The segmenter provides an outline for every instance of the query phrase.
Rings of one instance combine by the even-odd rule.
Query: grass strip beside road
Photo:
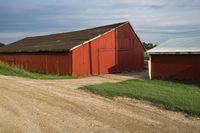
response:
[[[126,97],[149,101],[155,104],[166,108],[172,110],[180,111],[192,115],[200,116],[200,87],[198,86],[179,83],[169,81],[155,80],[126,80],[128,81],[124,81],[117,83],[108,83],[92,85],[81,87],[80,89],[86,90],[91,92],[97,94],[107,97]]]
[[[77,78],[73,76],[58,75],[50,74],[44,74],[32,72],[27,71],[23,69],[19,68],[18,67],[9,65],[5,63],[0,62],[0,74],[10,76],[15,76],[24,77],[36,79],[64,79]]]

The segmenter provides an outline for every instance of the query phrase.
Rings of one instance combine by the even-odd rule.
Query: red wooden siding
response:
[[[20,67],[34,72],[47,73],[59,74],[70,75],[71,73],[71,54],[63,53],[23,53],[19,54],[0,54],[0,60],[6,62],[10,64],[13,64]]]
[[[115,70],[116,64],[116,59],[115,54],[116,56],[116,51],[113,49],[99,49],[99,74],[104,74],[108,73],[117,72],[116,68]]]
[[[152,78],[172,79],[187,80],[199,80],[200,82],[200,55],[151,55],[151,74]]]
[[[0,60],[10,63],[31,71],[45,73],[65,74],[72,75],[82,75],[80,76],[103,74],[117,72],[136,70],[142,70],[144,65],[143,57],[144,49],[142,45],[129,23],[127,23],[111,31],[81,46],[74,49],[69,53],[27,53],[5,54],[0,54]]]
[[[109,69],[107,68],[105,68],[106,65],[110,65],[108,66],[111,67],[115,65],[115,61],[112,65],[113,60],[110,60],[111,57],[113,59],[115,55],[110,54],[113,52],[107,52],[110,51],[114,51],[115,53],[115,31],[112,31],[112,32],[105,34],[100,37],[77,48],[72,51],[72,58],[73,62],[72,66],[72,75],[88,75],[93,74],[91,75],[108,73],[105,69]],[[106,58],[101,58],[103,57],[100,57],[105,55],[105,50],[107,54]],[[105,61],[103,60],[108,60],[106,61],[110,63],[109,64],[105,64]],[[104,65],[104,69],[102,69],[102,68]]]
[[[108,73],[125,71],[138,70],[142,70],[144,65],[143,57],[144,55],[144,48],[143,48],[141,43],[137,37],[133,30],[129,24],[126,24],[116,29],[109,32],[109,33],[105,34],[100,37],[77,48],[72,51],[72,58],[73,62],[72,67],[72,75],[89,75],[104,74]]]
[[[137,36],[130,25],[131,24],[127,24],[123,26],[122,26],[117,29],[117,38],[118,38],[117,42],[118,60],[118,64],[121,69],[119,70],[139,70],[143,69],[144,63],[144,49],[141,43],[137,37]]]

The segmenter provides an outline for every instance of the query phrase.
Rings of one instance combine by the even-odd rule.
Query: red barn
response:
[[[20,67],[30,71],[44,73],[49,73],[67,75],[82,75],[80,76],[89,75],[94,75],[103,74],[126,71],[138,70],[142,70],[144,65],[143,59],[144,51],[143,45],[131,26],[129,22],[121,23],[103,26],[94,28],[71,32],[40,36],[32,37],[28,37],[8,45],[0,48],[0,60]]]
[[[150,61],[149,70],[150,78],[172,79],[179,80],[200,81],[200,37],[192,37],[190,38],[184,38],[172,39],[167,41],[148,51],[150,55]]]

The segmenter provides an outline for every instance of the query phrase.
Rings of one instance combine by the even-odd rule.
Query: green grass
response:
[[[7,64],[0,62],[0,74],[4,75],[13,76],[25,77],[29,78],[40,79],[61,79],[76,78],[72,76],[57,75],[49,74],[45,74],[30,72],[23,69],[21,69],[15,66],[11,66]]]
[[[157,105],[164,107],[168,109],[180,111],[193,115],[200,116],[200,88],[199,86],[189,85],[167,81],[155,80],[128,80],[123,82],[115,83],[109,83],[93,85],[86,86],[79,88],[81,89],[89,91],[96,94],[99,94],[106,97],[117,97],[115,96],[134,98],[136,99],[149,101]]]

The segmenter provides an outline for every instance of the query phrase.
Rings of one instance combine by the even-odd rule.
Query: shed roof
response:
[[[60,52],[69,51],[73,48],[76,47],[81,44],[107,32],[114,28],[116,28],[124,24],[129,23],[127,22],[122,22],[124,23],[120,23],[109,25],[82,30],[70,32],[53,34],[49,35],[39,36],[31,37],[27,37],[23,39],[0,48],[0,53],[10,53],[29,52]]]
[[[148,51],[146,51],[150,54],[200,54],[200,37],[192,37],[188,38],[183,38],[171,39],[163,43],[152,49]]]

